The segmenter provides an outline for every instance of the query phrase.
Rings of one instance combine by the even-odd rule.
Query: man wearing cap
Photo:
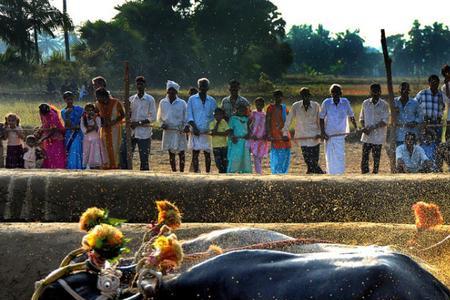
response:
[[[142,76],[138,76],[135,81],[136,85],[137,93],[129,98],[130,102],[131,118],[131,126],[132,132],[131,136],[132,152],[133,154],[137,145],[139,149],[140,165],[140,171],[149,170],[149,161],[151,142],[152,131],[151,124],[155,121],[157,116],[156,109],[155,99],[150,95],[145,92],[146,84],[146,79]]]
[[[180,85],[173,81],[169,80],[166,85],[167,96],[159,102],[158,116],[157,118],[163,130],[162,143],[162,151],[169,151],[169,159],[172,172],[177,172],[176,161],[176,155],[178,152],[179,160],[179,171],[184,173],[185,161],[185,153],[187,146],[187,142],[185,137],[185,133],[189,132],[189,127],[187,123],[187,106],[186,102],[178,97],[178,93],[180,88]]]
[[[283,131],[283,136],[287,137],[289,133],[289,127],[294,119],[296,123],[295,134],[295,139],[299,139],[304,160],[307,166],[307,174],[322,174],[324,173],[319,164],[320,144],[320,117],[319,119],[320,105],[316,102],[311,100],[311,94],[309,88],[303,87],[300,91],[300,98],[303,100],[293,103],[293,104],[284,124]]]
[[[206,172],[209,173],[211,166],[211,154],[212,147],[211,136],[209,135],[210,129],[210,124],[214,118],[214,112],[217,106],[215,99],[207,94],[209,87],[209,80],[206,78],[202,78],[198,80],[198,87],[199,93],[196,94],[190,97],[188,101],[188,122],[192,129],[192,133],[190,137],[189,144],[190,147],[193,151],[193,156],[192,161],[194,168],[194,172],[199,173],[199,157],[200,151],[204,151]]]

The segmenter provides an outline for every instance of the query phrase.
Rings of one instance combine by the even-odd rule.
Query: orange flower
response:
[[[86,210],[81,216],[79,222],[79,226],[82,231],[86,231],[87,232],[93,228],[97,225],[101,224],[105,219],[106,218],[106,214],[105,210],[97,208],[98,207],[91,207]]]
[[[175,205],[170,202],[166,200],[161,200],[163,201],[156,201],[156,205],[158,210],[158,224],[161,224],[166,225],[172,229],[173,230],[175,230],[180,227],[181,223],[181,214],[179,210]]]
[[[433,203],[428,203],[421,201],[419,201],[412,206],[413,211],[415,216],[415,223],[418,230],[427,230],[432,228],[443,224],[444,222],[439,206]]]

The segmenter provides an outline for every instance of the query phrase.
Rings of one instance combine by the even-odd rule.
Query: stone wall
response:
[[[58,171],[14,171],[1,170],[0,175],[0,218],[4,221],[35,221],[68,222],[77,221],[81,212],[92,205],[109,209],[112,216],[126,219],[130,222],[148,222],[156,217],[154,201],[160,199],[167,199],[176,203],[182,211],[185,222],[256,222],[260,223],[283,222],[366,222],[412,223],[411,205],[418,200],[432,201],[440,205],[445,218],[450,220],[450,175],[345,176],[341,177],[323,176],[280,176],[182,175],[160,174],[123,171],[84,171],[80,172]]]

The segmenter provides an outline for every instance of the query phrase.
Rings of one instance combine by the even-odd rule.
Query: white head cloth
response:
[[[166,86],[166,90],[167,90],[171,88],[173,88],[178,92],[180,88],[180,85],[173,81],[169,80],[168,79]]]

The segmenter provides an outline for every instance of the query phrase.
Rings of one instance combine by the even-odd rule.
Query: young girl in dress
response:
[[[248,137],[249,130],[248,125],[248,117],[246,116],[247,108],[244,104],[237,107],[237,114],[231,117],[228,124],[231,131],[230,139],[228,141],[228,166],[227,173],[252,173],[251,159],[250,152],[246,140]]]
[[[6,168],[24,168],[23,157],[23,131],[20,125],[20,119],[16,114],[10,113],[5,116],[5,132],[4,137],[7,141],[7,149],[6,164]]]
[[[266,130],[265,125],[266,115],[263,110],[265,105],[265,100],[261,97],[257,97],[255,101],[256,110],[251,113],[250,120],[250,139],[249,141],[250,151],[253,156],[255,171],[258,174],[262,174],[262,162],[264,157],[267,157],[269,146],[269,144],[266,139]]]
[[[84,135],[83,144],[83,167],[87,169],[98,169],[104,167],[108,164],[108,157],[105,151],[100,135],[101,119],[97,113],[94,104],[89,103],[84,106],[84,113],[81,122],[80,126],[82,131]]]

